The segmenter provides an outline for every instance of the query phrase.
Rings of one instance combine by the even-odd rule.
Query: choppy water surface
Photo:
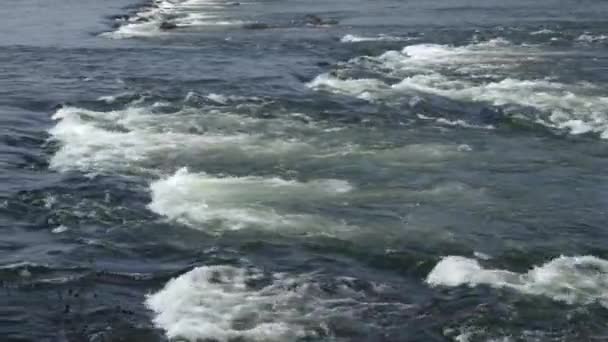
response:
[[[3,341],[587,341],[608,339],[608,212],[608,23],[608,2],[598,0],[496,1],[247,0],[72,1],[13,0],[0,11],[0,163],[0,279],[1,283],[0,332]]]

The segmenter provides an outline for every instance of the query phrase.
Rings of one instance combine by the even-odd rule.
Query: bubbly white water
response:
[[[298,313],[286,306],[293,300],[297,300],[297,294],[283,290],[280,284],[273,284],[261,289],[248,288],[247,282],[263,276],[257,272],[226,266],[210,266],[197,268],[167,283],[163,289],[147,298],[146,305],[157,314],[153,322],[160,328],[164,329],[170,339],[186,339],[190,341],[209,339],[228,341],[238,337],[259,341],[279,341],[299,337],[305,333],[302,326],[296,323]],[[244,326],[240,327],[240,321]]]
[[[314,215],[282,213],[278,211],[277,206],[283,205],[287,202],[297,202],[316,201],[350,192],[353,187],[347,182],[340,180],[315,180],[307,182],[300,182],[278,178],[246,177],[216,177],[202,173],[191,173],[184,168],[167,178],[153,182],[150,187],[152,198],[149,208],[160,215],[194,226],[217,221],[225,223],[221,229],[236,230],[251,226],[269,229],[297,229],[310,233],[320,229],[327,233],[341,226]]]
[[[399,37],[387,35],[380,35],[371,37],[369,36],[363,36],[348,34],[344,36],[339,40],[343,43],[357,43],[362,42],[385,41],[406,41],[416,39],[411,37]]]
[[[489,41],[456,47],[447,45],[429,44],[418,44],[407,46],[401,51],[389,51],[377,57],[361,57],[353,59],[345,64],[363,66],[377,73],[401,78],[400,82],[389,84],[379,78],[346,78],[328,74],[321,74],[307,84],[311,89],[334,92],[370,101],[383,101],[406,96],[415,97],[432,95],[465,102],[480,103],[506,108],[508,113],[515,115],[530,108],[545,115],[527,114],[528,120],[554,128],[565,130],[572,134],[595,133],[602,138],[608,138],[608,97],[597,87],[591,84],[567,84],[544,79],[517,79],[517,67],[542,59],[542,54],[533,47],[514,46],[510,42],[497,38]],[[444,123],[465,126],[474,124],[446,119]],[[510,71],[509,76],[503,76],[506,70]]]
[[[268,118],[264,118],[230,112],[229,107],[260,106],[262,99],[213,94],[202,97],[213,104],[195,108],[195,95],[189,93],[183,106],[172,107],[162,102],[147,104],[140,97],[120,109],[108,111],[96,111],[75,107],[63,107],[52,116],[56,123],[49,131],[51,140],[58,143],[58,148],[50,160],[50,167],[61,172],[76,170],[91,174],[98,174],[122,172],[162,176],[183,166],[197,167],[212,164],[239,165],[246,161],[259,165],[273,165],[278,162],[288,166],[301,163],[330,165],[343,168],[345,163],[372,162],[379,165],[411,165],[432,163],[454,158],[459,158],[463,155],[459,145],[430,143],[412,144],[380,149],[348,142],[358,132],[349,127],[331,127],[302,113],[279,112]],[[457,125],[466,123],[438,119],[437,123],[444,125]],[[104,97],[101,101],[117,101],[122,95]]]
[[[51,167],[59,171],[78,170],[86,172],[106,172],[120,170],[135,170],[143,168],[150,162],[183,158],[189,155],[204,158],[238,161],[247,158],[271,159],[298,151],[313,151],[307,144],[293,139],[283,139],[264,136],[263,132],[272,131],[276,137],[286,131],[316,129],[309,125],[290,119],[258,119],[215,110],[205,112],[195,108],[184,109],[171,113],[155,113],[153,106],[128,106],[122,110],[103,112],[93,111],[75,107],[65,107],[57,111],[53,117],[57,122],[55,126],[49,130],[51,137],[60,144],[59,149],[51,159]],[[201,128],[202,133],[189,133],[194,128]]]
[[[326,74],[321,74],[307,84],[307,86],[315,90],[325,90],[332,91],[339,94],[355,96],[355,97],[366,100],[372,100],[378,96],[377,94],[382,92],[382,91],[390,89],[390,86],[380,80],[374,79],[342,79]]]
[[[60,147],[51,160],[51,167],[57,170],[64,171],[74,169],[89,172],[101,172],[119,169],[137,168],[138,164],[150,158],[166,156],[177,151],[195,148],[202,151],[229,145],[236,145],[249,141],[252,137],[244,134],[236,135],[199,135],[176,132],[161,132],[150,129],[138,129],[128,131],[103,127],[103,123],[91,119],[91,115],[98,116],[106,115],[105,120],[115,118],[122,113],[105,113],[88,111],[77,108],[66,108],[58,111],[53,118],[60,121],[49,132],[53,138],[60,142]]]
[[[61,225],[52,229],[51,232],[55,234],[60,234],[65,232],[69,230],[69,228],[67,226]]]
[[[251,341],[293,341],[299,338],[312,338],[322,336],[331,336],[331,329],[327,324],[330,320],[355,321],[361,324],[357,319],[357,314],[374,307],[397,312],[407,310],[408,305],[396,302],[376,302],[374,296],[383,291],[383,286],[373,286],[364,293],[353,286],[355,279],[346,277],[332,279],[332,290],[326,291],[313,274],[294,276],[283,274],[265,274],[259,270],[240,268],[229,266],[202,266],[171,280],[159,291],[148,296],[145,305],[155,313],[154,324],[164,330],[170,339],[183,339],[194,341],[209,339],[224,342],[240,339]]]
[[[490,82],[478,85],[471,82],[451,80],[439,74],[432,74],[428,75],[418,75],[407,78],[397,84],[393,85],[394,89],[419,92],[437,95],[457,100],[488,103],[497,106],[511,106],[530,107],[543,112],[550,113],[548,118],[538,120],[549,126],[569,130],[571,134],[579,134],[591,132],[599,133],[602,138],[608,138],[608,116],[604,113],[608,112],[608,97],[600,96],[593,94],[584,94],[588,90],[580,86],[563,84],[544,80],[523,80],[507,78],[497,82]]]
[[[571,304],[590,304],[596,302],[608,308],[608,261],[592,256],[558,257],[542,265],[534,267],[526,273],[518,273],[505,270],[484,268],[477,260],[458,256],[449,256],[442,259],[428,275],[425,281],[432,286],[446,286],[451,287],[465,285],[473,287],[481,285],[486,285],[497,288],[508,288],[529,295],[540,295]]]
[[[471,128],[488,129],[490,130],[496,128],[492,125],[478,125],[469,123],[464,120],[460,119],[455,120],[451,120],[444,118],[439,118],[429,117],[422,114],[417,114],[417,117],[423,120],[433,121],[437,123],[442,125],[453,126],[457,126],[467,128]]]
[[[584,33],[579,36],[575,39],[579,42],[590,43],[595,43],[608,41],[608,35],[600,34],[596,35],[589,33]]]
[[[103,33],[102,36],[107,38],[120,39],[143,37],[154,37],[168,34],[173,30],[164,30],[160,27],[164,22],[173,24],[177,30],[187,28],[206,26],[216,26],[241,25],[245,23],[244,21],[232,19],[226,16],[225,10],[231,6],[230,2],[211,0],[155,0],[153,4],[143,9],[125,21],[120,23],[120,26],[114,31]]]
[[[530,32],[530,35],[548,35],[555,34],[556,32],[550,29],[541,29],[541,30]]]

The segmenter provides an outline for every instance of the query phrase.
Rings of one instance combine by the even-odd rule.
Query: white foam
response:
[[[399,77],[402,81],[388,85],[380,78],[342,79],[328,73],[320,75],[307,85],[311,88],[351,96],[370,101],[390,101],[408,96],[414,99],[425,95],[434,95],[465,102],[478,102],[503,107],[507,114],[519,114],[523,111],[528,112],[533,109],[532,114],[527,114],[527,119],[550,127],[565,130],[574,135],[588,133],[598,134],[602,138],[608,138],[608,98],[599,87],[587,83],[567,84],[545,79],[518,79],[514,77],[504,77],[506,70],[542,57],[542,53],[531,47],[518,47],[503,39],[498,39],[462,46],[431,44],[418,44],[406,46],[402,51],[389,51],[377,57],[359,57],[347,62],[346,66],[355,65],[392,78]],[[435,122],[446,125],[492,129],[489,125],[474,125],[464,120],[440,118]],[[593,39],[604,39],[597,36]],[[515,68],[511,74],[517,73]]]
[[[442,259],[428,275],[425,281],[432,286],[447,286],[451,287],[463,285],[474,287],[480,285],[487,285],[497,288],[509,288],[525,294],[546,296],[558,301],[574,304],[590,304],[596,302],[608,308],[608,261],[592,256],[558,257],[540,266],[535,267],[526,273],[518,273],[505,270],[483,268],[477,260],[456,256],[449,256]]]
[[[114,31],[103,33],[103,37],[118,39],[142,37],[153,37],[169,34],[172,30],[165,30],[161,29],[161,23],[168,22],[180,29],[204,26],[242,25],[243,21],[226,18],[224,13],[229,4],[221,1],[203,0],[155,0],[152,6],[145,7],[140,11],[134,14],[129,20],[122,24]]]
[[[343,43],[354,43],[363,42],[382,41],[386,41],[390,42],[395,41],[404,41],[416,39],[409,37],[399,37],[387,35],[380,35],[372,37],[361,36],[350,34],[343,36],[340,41]]]
[[[259,102],[263,99],[256,97],[249,97],[234,95],[227,95],[221,94],[211,93],[205,96],[208,100],[224,105],[230,102]]]
[[[530,35],[546,35],[555,34],[556,32],[552,30],[548,29],[541,29],[541,30],[530,32]]]
[[[171,132],[159,132],[149,129],[142,129],[127,131],[108,129],[96,125],[94,120],[84,120],[80,115],[93,113],[97,115],[101,113],[72,108],[68,108],[58,111],[53,118],[59,120],[55,127],[51,128],[49,132],[54,140],[60,142],[60,147],[51,160],[50,167],[59,171],[78,170],[89,172],[101,172],[116,169],[135,168],[137,163],[143,162],[150,158],[166,156],[177,151],[195,148],[202,151],[225,146],[230,144],[237,145],[247,141],[252,137],[244,134],[227,136],[219,135],[199,135]],[[110,119],[115,113],[106,113]]]
[[[353,96],[365,100],[371,100],[376,96],[374,95],[383,89],[389,89],[388,85],[379,80],[373,79],[340,79],[329,74],[321,74],[307,84],[308,87],[317,90],[322,90],[335,92],[340,94]]]
[[[508,46],[512,46],[512,44],[508,39],[501,37],[497,37],[486,41],[478,42],[477,42],[476,46],[479,47],[492,47]]]
[[[364,293],[353,287],[356,279],[346,277],[333,279],[331,290],[327,292],[314,278],[313,274],[294,276],[283,274],[265,274],[256,269],[247,269],[228,266],[202,266],[169,281],[161,290],[148,296],[145,303],[147,307],[155,313],[154,324],[165,331],[169,339],[195,341],[210,340],[224,342],[240,340],[255,341],[294,341],[302,339],[317,339],[332,335],[331,327],[327,324],[329,320],[352,321],[360,324],[359,312],[379,304],[384,311],[401,312],[409,306],[400,303],[374,302],[375,292],[382,292],[382,286],[373,286]]]
[[[491,336],[487,330],[487,329],[477,327],[477,328],[470,327],[469,326],[458,328],[459,332],[457,336],[453,336],[453,340],[457,342],[470,342],[474,341],[497,342],[512,342],[516,340],[511,336],[501,336],[499,337]],[[530,336],[526,336],[526,334],[524,334],[521,339],[528,341]],[[450,329],[446,329],[444,332],[444,336],[447,333],[451,333]],[[539,339],[534,339],[532,340],[536,341]]]
[[[156,326],[166,331],[167,337],[171,339],[185,339],[190,341],[210,339],[224,342],[239,338],[245,338],[257,341],[277,341],[294,339],[303,334],[303,327],[291,322],[294,318],[289,311],[278,312],[279,307],[290,301],[292,294],[273,284],[259,290],[249,288],[246,282],[261,277],[259,273],[227,266],[210,266],[197,268],[168,282],[162,290],[147,297],[146,306],[156,313],[154,320]],[[268,307],[277,308],[276,312],[268,311]],[[240,322],[246,322],[246,327],[239,327]]]
[[[191,173],[183,167],[173,175],[155,182],[150,185],[152,200],[148,208],[157,213],[192,226],[218,221],[225,223],[219,230],[237,230],[252,226],[268,229],[296,228],[304,226],[316,226],[327,221],[313,215],[281,213],[275,208],[286,202],[318,200],[346,193],[352,190],[352,186],[347,182],[333,179],[300,182],[275,178],[249,177],[216,177],[203,173]],[[316,227],[328,231],[334,228],[324,227]]]
[[[105,32],[99,35],[102,37],[113,39],[123,39],[141,37],[151,37],[164,35],[166,33],[159,29],[160,23],[153,21],[152,22],[134,23],[130,23],[122,25],[114,31],[109,32]]]
[[[475,257],[481,260],[489,260],[493,258],[488,254],[482,252],[476,251],[475,250],[474,255]]]
[[[134,92],[126,91],[128,92],[123,92],[116,94],[102,96],[98,97],[97,101],[102,101],[108,104],[112,104],[116,103],[120,99],[125,99],[130,100],[130,105],[135,105],[143,103],[147,97],[146,95],[138,95]],[[63,110],[68,110],[74,107],[64,107]]]
[[[541,112],[550,114],[546,119],[539,122],[552,127],[569,130],[571,134],[580,134],[590,132],[598,133],[604,138],[608,133],[608,118],[605,114],[608,110],[608,97],[601,96],[585,85],[570,85],[544,80],[523,80],[507,78],[500,81],[477,84],[468,81],[452,79],[437,73],[416,75],[406,78],[391,87],[396,90],[432,94],[457,100],[487,103],[496,106],[517,106],[517,108],[511,108],[510,112],[517,112],[521,108],[533,108]],[[449,124],[448,120],[444,120],[443,124]]]
[[[512,45],[509,41],[499,38],[463,46],[457,46],[434,44],[418,44],[406,46],[400,51],[389,51],[377,57],[371,59],[381,63],[382,68],[392,69],[396,72],[415,72],[424,73],[434,69],[447,67],[456,68],[467,66],[474,72],[482,71],[486,73],[493,70],[498,71],[507,67],[516,60],[527,54],[535,51],[530,48],[526,49]]]
[[[43,200],[44,202],[44,207],[47,209],[51,209],[57,202],[57,198],[56,196],[51,194],[47,194]]]
[[[445,68],[463,69],[460,72],[469,72],[479,77],[483,77],[494,72],[504,72],[507,62],[512,62],[515,56],[519,56],[523,53],[514,48],[508,41],[501,39],[496,39],[488,41],[459,47],[435,44],[418,44],[406,46],[400,51],[388,51],[377,57],[361,57],[350,60],[346,65],[364,66],[380,73],[386,73],[393,77],[411,76],[412,75],[422,77],[436,70],[438,74]],[[358,79],[340,79],[330,74],[322,74],[307,84],[311,89],[330,91],[363,99],[372,100],[385,97],[392,94],[391,87],[382,81],[374,78]]]
[[[439,118],[429,117],[421,114],[417,114],[417,117],[423,120],[433,121],[439,124],[444,125],[456,127],[471,128],[486,129],[491,130],[496,128],[491,125],[477,125],[469,123],[464,120],[460,119],[452,120],[440,117]]]
[[[608,35],[602,35],[604,34],[598,35],[600,34],[596,35],[589,33],[584,33],[582,34],[576,38],[576,41],[581,42],[588,43],[592,43],[603,42],[608,40]]]
[[[146,107],[128,106],[122,110],[100,112],[74,107],[64,107],[57,111],[53,117],[57,122],[56,126],[50,129],[51,138],[59,143],[59,149],[51,160],[51,167],[59,171],[78,170],[86,172],[101,172],[121,170],[135,171],[152,165],[152,161],[163,164],[175,157],[187,160],[189,156],[195,156],[198,161],[205,159],[240,162],[245,159],[253,159],[257,162],[265,160],[271,161],[281,156],[300,158],[293,152],[304,153],[313,153],[314,149],[308,144],[293,138],[295,132],[305,134],[311,131],[319,131],[313,123],[305,124],[288,116],[272,119],[261,119],[215,110],[204,111],[196,108],[186,107],[172,113],[162,113],[154,112],[161,104],[155,104]],[[191,133],[194,127],[205,134]]]
[[[224,96],[225,95],[210,93],[212,94],[207,95],[207,98],[212,101],[222,104],[227,104],[229,100],[228,97]]]
[[[55,234],[60,234],[65,232],[69,230],[69,228],[67,226],[61,225],[60,226],[53,228],[51,232]]]
[[[115,95],[108,95],[106,96],[102,96],[98,98],[99,101],[103,101],[107,103],[113,103],[118,99],[119,95],[113,96]]]
[[[486,103],[494,106],[507,107],[509,112],[516,113],[523,109],[532,108],[547,115],[536,122],[550,127],[567,130],[573,135],[591,132],[599,134],[603,138],[608,137],[608,97],[601,95],[595,86],[586,84],[570,85],[541,79],[527,80],[507,78],[494,82],[480,83],[476,81],[445,76],[441,73],[428,71],[407,77],[395,84],[389,85],[377,79],[350,79],[342,80],[328,74],[318,75],[308,86],[316,90],[323,90],[371,101],[382,99],[397,98],[404,93],[415,98],[421,94],[430,94],[461,101]],[[435,121],[440,124],[476,128],[493,129],[492,125],[475,125],[461,119],[451,120],[444,118],[439,118]],[[419,53],[416,58],[431,58]],[[425,53],[435,54],[425,49]]]

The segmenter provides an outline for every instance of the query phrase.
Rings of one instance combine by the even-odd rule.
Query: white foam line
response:
[[[120,39],[142,37],[150,37],[161,36],[169,34],[173,30],[162,30],[161,25],[166,22],[175,25],[174,29],[202,26],[215,26],[238,25],[245,23],[244,21],[228,19],[223,14],[223,10],[229,7],[229,3],[221,1],[192,0],[186,1],[177,1],[159,0],[154,2],[153,6],[147,7],[134,15],[126,23],[121,25],[114,31],[102,33],[101,36],[114,39]]]
[[[388,42],[407,41],[411,40],[415,40],[417,38],[409,37],[401,37],[386,35],[380,35],[372,37],[354,35],[352,34],[348,34],[344,36],[339,40],[343,43],[349,43],[370,42],[377,41],[381,42],[383,41]]]

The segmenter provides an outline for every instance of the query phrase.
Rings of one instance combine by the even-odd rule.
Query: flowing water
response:
[[[608,174],[608,2],[600,0],[427,0],[247,0],[240,2],[216,0],[56,0],[7,0],[0,12],[0,230],[0,340],[5,341],[518,341],[596,341],[608,339]]]

